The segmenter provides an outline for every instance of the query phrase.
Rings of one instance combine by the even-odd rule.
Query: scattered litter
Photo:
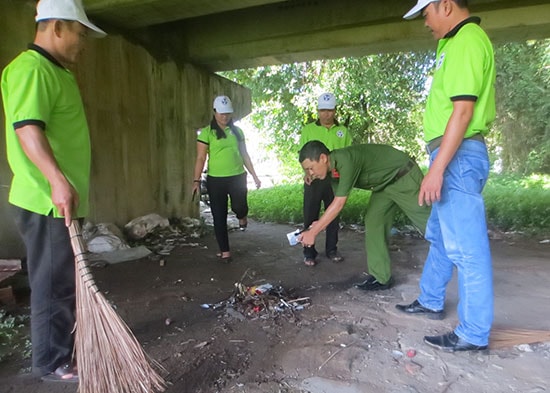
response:
[[[83,227],[83,238],[86,242],[88,251],[94,253],[102,253],[131,248],[124,239],[124,236],[121,230],[113,223],[99,223],[95,225],[87,220]]]
[[[168,219],[163,219],[156,225],[153,223],[145,224],[139,223],[130,225],[134,220],[127,224],[125,227],[132,244],[145,246],[163,260],[165,256],[169,256],[176,247],[204,247],[195,240],[201,237],[205,229],[200,220],[191,218],[183,218],[181,219],[173,219],[168,223]],[[137,225],[137,230],[133,225]]]
[[[228,299],[215,303],[207,303],[201,304],[201,308],[214,310],[225,309],[229,315],[243,320],[242,316],[252,318],[266,318],[275,317],[282,315],[294,317],[294,311],[302,310],[311,304],[311,299],[307,297],[294,298],[281,286],[275,286],[269,283],[264,283],[260,285],[246,285],[241,282],[247,274],[248,270],[239,282],[234,284],[234,289],[231,295]]]
[[[166,318],[165,321],[165,325],[168,326],[172,323],[172,320],[170,318]]]
[[[147,247],[143,246],[134,247],[107,252],[96,253],[92,253],[88,256],[91,266],[98,266],[100,262],[104,262],[108,264],[114,264],[128,261],[137,260],[148,256],[152,253]]]
[[[531,345],[527,344],[522,344],[517,346],[518,350],[528,353],[533,352]]]
[[[396,360],[397,360],[403,357],[403,353],[402,352],[397,350],[393,350],[392,353],[392,357]]]
[[[163,228],[169,226],[169,220],[155,213],[139,217],[132,220],[125,225],[125,229],[129,237],[134,240],[142,239],[149,234],[156,228],[159,227]]]
[[[538,243],[543,244],[548,244],[550,243],[550,239],[544,239],[546,240],[542,240]]]
[[[406,354],[408,358],[412,358],[416,356],[416,350],[412,349],[409,349]]]
[[[202,342],[194,346],[194,348],[199,349],[204,347],[208,345],[208,343],[209,342],[205,341],[203,342]]]

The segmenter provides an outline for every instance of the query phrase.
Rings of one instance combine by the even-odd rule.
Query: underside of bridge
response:
[[[430,33],[423,27],[423,20],[405,21],[401,17],[417,0],[207,0],[85,0],[89,15],[103,26],[146,48],[157,59],[199,65],[211,71],[218,71],[320,59],[359,56],[370,54],[431,48],[435,46]],[[469,3],[472,13],[481,17],[483,26],[495,42],[516,41],[550,37],[550,2],[546,0],[474,0]]]
[[[121,226],[136,217],[153,212],[169,217],[184,217],[199,214],[191,192],[196,145],[196,130],[209,122],[212,116],[212,100],[216,95],[227,94],[233,99],[236,120],[245,116],[251,111],[251,91],[214,73],[218,71],[320,59],[346,57],[388,52],[435,48],[431,35],[422,25],[423,20],[405,21],[401,17],[417,0],[84,0],[88,15],[110,34],[104,40],[92,40],[75,70],[86,109],[93,149],[89,220],[93,222],[110,222]],[[471,0],[472,13],[481,17],[483,26],[495,42],[532,39],[550,37],[550,2],[546,0]],[[36,0],[0,0],[0,48],[0,70],[33,40]],[[0,258],[12,258],[24,252],[9,212],[8,196],[11,173],[5,155],[0,155],[0,235]],[[0,109],[0,146],[4,146],[4,117]]]

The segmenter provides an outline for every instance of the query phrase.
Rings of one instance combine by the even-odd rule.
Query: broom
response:
[[[512,328],[493,328],[491,331],[489,348],[494,349],[501,349],[523,344],[532,344],[534,343],[550,341],[550,331],[544,330],[535,330]]]
[[[72,220],[69,231],[72,248],[75,255],[76,275],[76,319],[75,348],[79,379],[79,393],[144,393],[161,392],[165,390],[166,384],[164,380],[152,367],[152,363],[127,325],[118,315],[99,290],[96,285],[89,269],[80,225],[77,220]],[[155,362],[155,367],[162,367]]]

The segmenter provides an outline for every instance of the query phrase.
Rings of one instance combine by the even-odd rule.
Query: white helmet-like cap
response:
[[[37,22],[50,19],[59,19],[64,20],[77,21],[92,31],[91,37],[92,36],[99,38],[104,37],[108,34],[90,22],[85,12],[81,0],[40,0],[37,5],[37,14],[34,20]]]
[[[318,101],[318,110],[326,109],[331,110],[335,109],[336,105],[336,99],[334,95],[334,94],[326,92],[319,96]]]
[[[418,0],[417,4],[402,17],[405,19],[413,19],[419,16],[423,9],[431,3],[433,2],[437,2],[440,0]]]
[[[213,109],[215,109],[217,113],[233,113],[233,110],[232,103],[229,97],[225,96],[219,96],[214,99],[213,105]]]

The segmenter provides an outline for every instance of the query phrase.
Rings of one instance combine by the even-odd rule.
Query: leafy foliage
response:
[[[484,190],[484,194],[489,224],[493,228],[505,231],[513,230],[537,233],[550,233],[550,176],[536,176],[522,177],[506,175],[496,175],[492,174]],[[250,215],[260,221],[297,224],[302,223],[303,184],[290,184],[252,191],[249,194]],[[362,190],[354,189],[350,195],[346,204],[340,215],[341,222],[346,225],[363,225],[366,209],[370,196],[370,192]],[[410,223],[401,211],[396,217],[394,226],[400,229]]]
[[[339,101],[337,115],[340,122],[347,124],[354,137],[354,143],[387,143],[407,151],[413,156],[418,156],[421,151],[420,146],[419,124],[423,108],[426,80],[433,54],[428,52],[370,56],[366,57],[316,61],[227,72],[222,75],[248,87],[252,90],[253,102],[252,122],[265,138],[267,149],[276,154],[288,174],[295,174],[300,171],[297,158],[299,136],[302,126],[316,118],[317,97],[324,91],[332,91]]]
[[[533,175],[528,177],[522,177],[511,175],[490,176],[484,192],[487,213],[490,225],[501,230],[508,231],[512,230],[536,233],[550,233],[550,176]]]
[[[333,91],[339,100],[338,115],[341,122],[348,123],[356,143],[386,143],[405,151],[415,158],[423,157],[422,117],[434,52],[417,52],[374,55],[366,57],[316,61],[225,72],[224,76],[252,89],[253,105],[251,121],[263,136],[267,150],[278,157],[287,175],[296,181],[301,171],[296,159],[298,148],[299,133],[303,125],[316,117],[316,102],[318,95],[325,91]],[[489,138],[489,147],[492,158],[503,170],[521,173],[550,173],[550,103],[548,96],[550,77],[550,39],[526,43],[509,43],[497,47],[495,53],[497,68],[497,118]]]
[[[497,66],[497,80],[496,87],[498,116],[494,126],[497,133],[497,141],[503,170],[527,174],[536,172],[543,173],[550,173],[550,72],[550,40],[521,43],[509,43],[496,48],[495,55]]]

